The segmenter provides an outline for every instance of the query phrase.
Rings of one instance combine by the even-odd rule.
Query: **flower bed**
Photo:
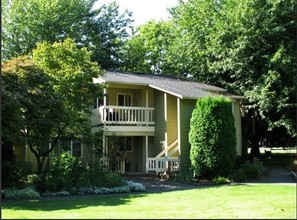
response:
[[[124,193],[137,192],[142,192],[146,190],[144,186],[140,183],[136,183],[132,181],[126,181],[126,185],[118,187],[109,188],[105,187],[82,187],[78,190],[78,194],[80,195],[91,194],[96,194],[94,195],[101,194]],[[66,191],[53,192],[47,191],[46,192],[41,194],[34,189],[29,187],[28,188],[20,189],[11,188],[3,190],[4,196],[5,194],[5,199],[30,199],[44,197],[66,196],[70,196],[72,195],[70,192]]]

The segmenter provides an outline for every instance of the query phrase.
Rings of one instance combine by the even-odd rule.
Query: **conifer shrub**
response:
[[[205,97],[197,100],[196,107],[193,111],[190,123],[189,141],[191,145],[190,156],[192,168],[194,170],[196,177],[201,178],[212,179],[219,176],[227,176],[232,171],[236,158],[236,140],[234,118],[232,111],[232,104],[231,100],[223,97],[217,97],[213,98],[209,97]]]

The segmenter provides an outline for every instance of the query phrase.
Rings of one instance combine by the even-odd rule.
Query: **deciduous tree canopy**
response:
[[[293,0],[282,1],[274,0],[227,0],[221,1],[189,0],[180,2],[178,6],[170,10],[173,17],[170,25],[147,24],[128,42],[131,46],[128,50],[129,63],[133,64],[132,71],[147,71],[148,67],[144,67],[155,63],[160,64],[157,73],[180,75],[182,77],[190,76],[197,81],[204,82],[223,87],[236,94],[246,96],[243,105],[246,118],[254,117],[257,127],[255,131],[251,130],[247,132],[254,135],[257,130],[262,133],[258,138],[268,137],[276,143],[281,140],[270,134],[277,132],[287,140],[296,135],[296,92],[297,52],[296,35],[297,23],[296,19],[297,1]],[[136,55],[141,53],[141,58]],[[155,40],[149,40],[152,36]],[[249,123],[243,126],[249,127]],[[131,68],[128,63],[127,69]]]
[[[22,55],[30,54],[38,42],[46,41],[50,43],[58,42],[70,38],[74,40],[79,47],[87,47],[93,51],[92,60],[97,62],[105,69],[113,69],[118,67],[122,57],[122,49],[123,43],[128,36],[127,32],[132,20],[130,19],[131,13],[127,11],[119,15],[119,6],[114,2],[97,9],[93,8],[94,4],[96,0],[53,0],[49,1],[37,0],[15,0],[11,1],[5,1],[2,6],[3,30],[2,36],[3,38],[2,52],[5,60]]]

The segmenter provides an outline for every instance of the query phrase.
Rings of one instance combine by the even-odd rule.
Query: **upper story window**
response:
[[[118,106],[132,106],[132,95],[130,94],[119,94],[117,95],[118,101]]]

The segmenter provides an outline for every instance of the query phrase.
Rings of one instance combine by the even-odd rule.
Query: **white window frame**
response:
[[[83,158],[83,142],[82,144],[79,140],[78,142],[80,143],[80,153],[81,151],[80,156],[74,156],[73,153],[73,145],[74,141],[77,141],[77,140],[72,141],[74,140],[71,140],[71,156],[79,158]]]
[[[119,107],[119,95],[123,95],[124,97],[124,106],[126,106],[125,103],[126,96],[130,96],[130,100],[131,100],[130,106],[133,106],[133,98],[132,100],[133,97],[131,93],[117,93],[117,104]]]

